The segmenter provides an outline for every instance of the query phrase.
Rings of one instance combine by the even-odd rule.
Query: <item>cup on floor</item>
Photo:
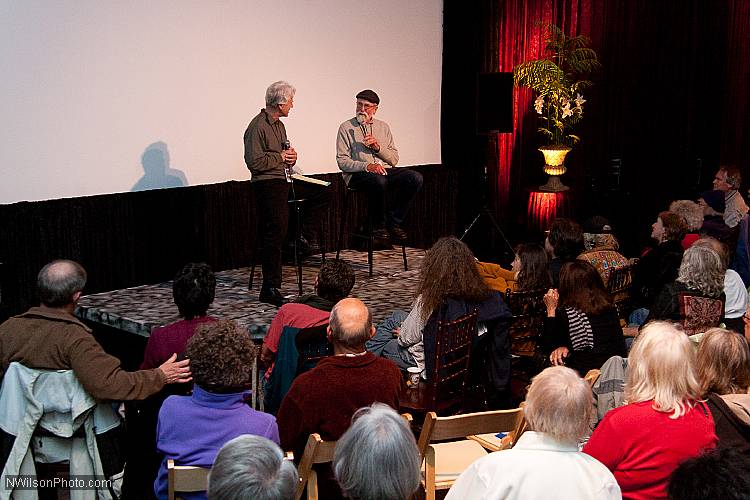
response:
[[[407,369],[408,375],[409,387],[415,387],[419,384],[421,372],[422,370],[417,367],[410,367]]]

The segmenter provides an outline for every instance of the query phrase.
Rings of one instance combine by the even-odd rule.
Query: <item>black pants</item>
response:
[[[306,200],[301,204],[301,208],[303,215],[303,221],[302,234],[308,241],[313,242],[320,226],[321,220],[325,214],[329,206],[331,196],[329,187],[322,186],[298,181],[294,181],[293,188],[289,190],[289,199],[293,198]],[[295,232],[296,222],[294,217],[290,217],[290,239]],[[322,245],[322,241],[317,242]]]
[[[261,257],[263,279],[262,288],[280,288],[282,283],[282,246],[287,234],[289,222],[289,211],[287,202],[293,195],[298,199],[302,198],[306,201],[301,206],[304,213],[304,223],[302,232],[310,241],[320,223],[320,217],[329,204],[330,198],[330,191],[327,187],[298,182],[294,182],[294,192],[290,189],[292,185],[283,179],[271,179],[251,183],[256,201],[258,222],[257,227],[257,236],[260,240],[262,248]]]
[[[368,193],[369,207],[372,217],[374,227],[381,228],[385,226],[400,225],[405,218],[412,200],[422,186],[423,178],[421,174],[408,168],[389,168],[385,176],[367,172],[354,172],[348,184],[353,189],[364,191]]]

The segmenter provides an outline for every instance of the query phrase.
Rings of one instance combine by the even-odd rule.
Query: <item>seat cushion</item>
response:
[[[432,444],[428,447],[433,449],[435,453],[435,477],[436,485],[443,483],[447,483],[446,488],[456,480],[458,476],[472,464],[476,460],[486,455],[487,451],[476,441],[468,440],[462,440],[453,442]]]

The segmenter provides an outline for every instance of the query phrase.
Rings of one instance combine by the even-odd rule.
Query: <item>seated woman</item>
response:
[[[633,269],[633,283],[632,288],[633,306],[637,309],[631,316],[629,323],[636,326],[643,324],[656,296],[664,285],[672,282],[676,279],[684,251],[681,242],[687,230],[687,226],[683,218],[671,212],[665,211],[660,213],[652,227],[651,237],[658,242],[657,246],[648,250],[642,255]]]
[[[750,395],[747,391],[750,387],[750,349],[744,337],[734,332],[721,328],[711,328],[702,338],[697,351],[697,373],[702,393],[711,411],[715,425],[715,431],[719,440],[718,449],[733,448],[740,451],[750,458]]]
[[[629,265],[629,260],[619,252],[619,242],[612,232],[611,226],[608,220],[601,216],[593,216],[584,223],[584,239],[585,251],[578,256],[578,259],[585,261],[594,266],[602,278],[605,287],[608,285],[609,279],[613,271]]]
[[[646,325],[636,339],[629,356],[629,366],[625,387],[626,405],[610,410],[596,428],[582,451],[597,459],[613,473],[622,491],[623,498],[634,499],[666,498],[666,489],[670,475],[679,463],[716,447],[718,440],[714,431],[714,422],[708,407],[701,400],[701,392],[695,369],[695,349],[686,335],[670,323],[653,322]]]
[[[711,327],[719,325],[724,313],[724,271],[720,257],[713,249],[694,244],[684,254],[676,281],[665,285],[657,296],[646,320],[665,320],[680,321],[687,334],[701,333]]]
[[[393,361],[402,369],[416,366],[423,370],[427,367],[425,350],[434,352],[434,336],[437,320],[449,321],[457,319],[477,308],[479,323],[504,318],[510,318],[510,313],[499,293],[489,289],[480,276],[471,250],[461,241],[453,237],[445,237],[437,241],[427,253],[421,265],[417,296],[408,315],[402,311],[396,311],[377,327],[376,335],[367,344],[367,350]]]
[[[604,362],[612,356],[627,356],[625,341],[617,312],[610,295],[605,288],[599,273],[590,263],[580,261],[563,264],[560,275],[560,286],[558,290],[550,289],[544,297],[547,313],[544,323],[544,332],[542,343],[550,353],[550,360],[553,365],[566,365],[585,375],[588,370],[601,367]]]
[[[154,484],[154,492],[159,499],[167,498],[167,460],[172,459],[179,465],[211,467],[220,448],[228,441],[244,434],[259,435],[279,444],[278,427],[274,416],[251,409],[245,402],[251,381],[252,369],[257,351],[248,334],[231,321],[221,321],[201,326],[189,341],[186,352],[194,381],[194,390],[192,396],[171,396],[165,400],[159,413],[156,449],[163,457],[158,476]],[[185,499],[206,498],[205,493],[192,495],[182,494]]]
[[[700,238],[699,231],[703,223],[703,208],[697,202],[690,200],[676,200],[671,203],[669,207],[669,211],[681,216],[685,221],[687,228],[687,232],[681,242],[683,249],[687,250],[692,244]]]
[[[178,272],[173,281],[173,298],[182,319],[174,323],[154,329],[149,337],[143,361],[139,369],[146,369],[158,367],[174,353],[179,354],[183,353],[187,342],[194,333],[197,327],[208,322],[217,321],[206,313],[214,300],[215,294],[216,280],[210,266],[204,263],[189,263]]]
[[[549,260],[546,252],[540,245],[532,244],[522,244],[517,247],[511,270],[506,270],[499,265],[493,263],[477,262],[477,267],[480,275],[485,281],[490,289],[504,293],[509,289],[515,291],[548,289],[551,285],[551,277],[549,267]]]
[[[573,220],[563,218],[553,219],[549,232],[545,241],[545,249],[551,258],[550,263],[550,270],[552,278],[553,287],[557,287],[559,283],[559,274],[563,263],[575,260],[585,249],[583,232],[581,226]]]

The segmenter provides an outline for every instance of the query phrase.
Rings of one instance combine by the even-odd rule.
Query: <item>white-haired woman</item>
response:
[[[477,460],[461,474],[445,499],[519,499],[530,500],[555,498],[588,499],[621,499],[620,489],[612,473],[596,460],[578,451],[578,443],[589,431],[588,421],[593,411],[591,387],[573,370],[566,367],[558,366],[545,369],[533,379],[526,398],[525,415],[530,430],[524,433],[512,449],[490,454]]]
[[[418,448],[412,432],[404,419],[393,408],[381,403],[376,403],[369,407],[360,408],[352,418],[353,423],[337,442],[333,463],[336,478],[346,497],[361,500],[401,500],[409,498],[419,487],[421,474],[420,470],[421,464]]]
[[[670,323],[657,321],[647,324],[642,330],[630,351],[628,371],[625,388],[626,405],[609,411],[591,436],[583,451],[600,461],[614,473],[625,499],[645,499],[666,498],[666,488],[670,475],[680,462],[716,447],[718,440],[714,431],[714,422],[706,403],[701,401],[701,389],[696,373],[694,348],[686,335]]]
[[[725,269],[719,254],[712,249],[704,246],[692,245],[684,254],[679,268],[677,280],[663,287],[657,296],[645,322],[653,320],[667,320],[680,321],[684,319],[686,315],[687,297],[721,300],[720,311],[710,307],[711,301],[702,301],[709,305],[702,310],[694,310],[691,314],[697,324],[717,327],[722,317],[725,299],[724,290],[724,279]]]

